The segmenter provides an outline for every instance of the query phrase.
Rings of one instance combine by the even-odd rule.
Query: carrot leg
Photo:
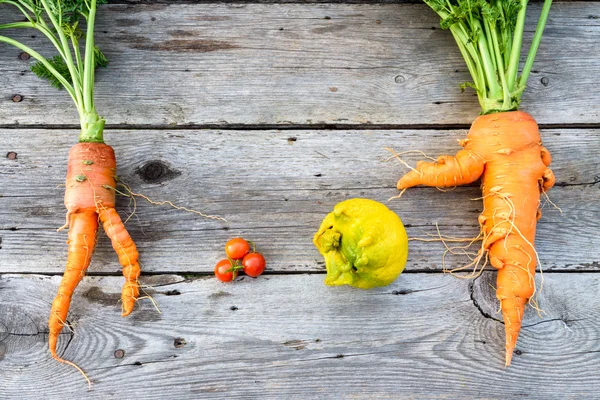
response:
[[[65,271],[59,287],[58,293],[53,301],[48,324],[49,328],[49,335],[48,337],[49,347],[52,357],[58,361],[72,366],[79,370],[90,383],[86,375],[78,366],[71,362],[63,359],[57,355],[57,346],[58,338],[64,326],[66,321],[73,292],[75,288],[83,277],[90,263],[91,258],[95,248],[98,225],[98,219],[97,214],[93,211],[71,213],[69,218],[70,226],[67,243],[69,248],[67,263]]]
[[[484,163],[482,158],[476,153],[463,149],[458,152],[455,156],[440,156],[436,162],[421,162],[417,163],[416,168],[403,176],[397,183],[397,188],[401,190],[418,185],[422,185],[442,187],[451,187],[471,183],[475,181],[483,174],[484,168]]]
[[[68,235],[68,242],[69,249],[66,269],[60,284],[58,292],[52,304],[49,321],[49,342],[51,354],[54,358],[59,359],[56,352],[57,343],[58,337],[66,321],[71,300],[74,289],[83,277],[90,263],[91,257],[94,251],[96,242],[96,235],[98,227],[97,214],[94,212],[74,213],[70,215],[70,227]]]
[[[111,240],[114,249],[119,257],[119,261],[123,267],[123,274],[126,281],[122,290],[122,305],[123,311],[122,316],[128,316],[133,310],[135,303],[139,296],[139,286],[138,279],[140,275],[140,268],[138,260],[139,256],[136,246],[126,229],[117,211],[113,208],[103,208],[99,210],[100,220],[107,235]]]

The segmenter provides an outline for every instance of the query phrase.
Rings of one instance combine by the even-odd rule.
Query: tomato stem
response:
[[[237,263],[237,261],[232,259],[228,257],[227,259],[229,260],[231,264],[231,268],[227,269],[226,272],[232,272],[233,274],[233,279],[234,281],[238,274],[239,269],[240,270],[243,269],[243,266]]]

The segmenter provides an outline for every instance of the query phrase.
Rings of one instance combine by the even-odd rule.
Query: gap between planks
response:
[[[214,275],[212,272],[172,271],[152,271],[146,272],[142,271],[141,277],[168,276],[174,275],[183,276],[188,280],[204,279],[212,277]],[[308,275],[326,275],[326,271],[266,271],[261,275],[268,276]],[[544,275],[551,274],[600,274],[600,271],[592,270],[550,270],[542,272]],[[52,277],[53,276],[62,276],[63,272],[46,273],[40,272],[26,272],[12,272],[0,273],[0,278],[4,275],[31,275]],[[401,275],[414,274],[449,274],[441,270],[419,269],[404,270]],[[86,272],[85,277],[112,277],[121,278],[122,274],[115,272]],[[496,272],[496,270],[486,268],[482,273],[489,273]],[[541,272],[538,268],[536,270],[537,275]],[[239,275],[242,277],[247,275]]]
[[[388,130],[469,130],[470,124],[348,124],[222,124],[191,124],[169,125],[142,125],[106,124],[104,130],[129,130],[133,131],[140,130],[168,131],[181,130],[243,130],[250,131],[277,130],[281,131],[290,130],[316,130],[335,131],[339,130],[350,131],[377,130],[381,131]],[[6,125],[0,124],[0,129],[9,130],[75,130],[80,129],[80,125],[68,124],[59,124],[45,125],[41,124],[23,125]],[[571,123],[563,124],[538,124],[539,130],[550,129],[562,129],[566,130],[585,129],[600,129],[600,123],[585,123],[581,124]]]

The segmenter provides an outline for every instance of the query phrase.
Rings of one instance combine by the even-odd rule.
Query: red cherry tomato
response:
[[[253,277],[257,277],[263,273],[266,266],[266,262],[262,254],[258,253],[249,253],[243,258],[242,263],[243,269],[245,273],[249,276]]]
[[[247,241],[242,238],[235,238],[228,241],[225,246],[226,256],[234,260],[243,259],[245,255],[250,252],[250,245]]]
[[[223,282],[229,282],[234,280],[237,275],[237,270],[234,269],[234,267],[229,259],[223,259],[218,262],[215,267],[214,271],[216,278]]]

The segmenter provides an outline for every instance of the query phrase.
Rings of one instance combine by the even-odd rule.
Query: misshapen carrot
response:
[[[130,314],[139,295],[138,279],[140,272],[137,249],[115,209],[116,163],[113,149],[104,143],[78,143],[70,149],[66,182],[65,203],[67,210],[67,218],[69,251],[66,269],[61,282],[58,293],[53,302],[49,320],[49,345],[52,356],[59,361],[72,365],[79,369],[76,365],[59,357],[56,352],[58,337],[65,323],[73,292],[88,268],[95,246],[98,227],[100,219],[124,268],[123,273],[126,279],[122,294],[123,316]]]
[[[398,181],[397,187],[401,190],[418,185],[450,187],[472,183],[481,177],[484,208],[479,218],[484,240],[482,250],[487,251],[491,265],[498,269],[497,286],[497,296],[500,301],[505,324],[506,340],[506,366],[510,364],[521,326],[525,305],[533,295],[535,290],[534,276],[537,264],[537,254],[534,247],[536,223],[540,216],[540,193],[549,190],[554,184],[555,178],[548,166],[551,161],[550,153],[542,146],[537,124],[529,114],[519,111],[513,111],[480,116],[474,121],[466,139],[461,142],[463,149],[454,156],[441,156],[436,163],[419,162],[414,170],[409,172]]]
[[[57,48],[59,54],[50,60],[37,51],[21,42],[5,35],[0,35],[0,42],[13,46],[30,55],[37,62],[31,66],[32,72],[68,94],[75,104],[81,125],[78,144],[70,149],[64,202],[67,209],[66,223],[61,229],[70,227],[68,238],[69,251],[66,269],[57,295],[53,302],[49,320],[49,347],[53,358],[75,367],[85,376],[84,372],[74,363],[61,359],[56,352],[58,338],[65,324],[73,292],[87,270],[94,250],[100,219],[119,257],[126,280],[122,296],[124,317],[130,314],[139,295],[138,279],[140,271],[136,246],[127,233],[115,209],[116,180],[115,173],[116,165],[114,152],[110,146],[104,144],[103,134],[106,120],[97,113],[94,97],[95,68],[108,66],[108,60],[95,43],[94,34],[98,4],[106,0],[71,0],[67,6],[63,0],[43,0],[43,6],[29,0],[15,0],[8,3],[19,8],[26,23],[17,22],[0,25],[4,29],[21,28],[37,29]],[[76,28],[85,19],[85,42],[83,52],[77,40],[82,32]]]

